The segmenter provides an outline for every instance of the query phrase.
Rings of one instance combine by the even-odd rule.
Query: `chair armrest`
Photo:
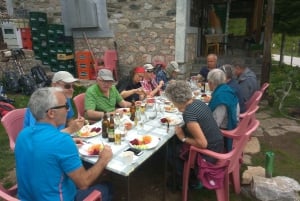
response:
[[[234,139],[240,139],[241,135],[236,135],[235,132],[236,134],[236,129],[238,128],[231,130],[225,130],[221,129],[222,135],[229,138]]]
[[[5,200],[14,201],[18,201],[20,200],[10,195],[5,193],[6,192],[0,191],[0,198],[4,199]]]
[[[191,146],[190,149],[190,155],[192,151],[193,152],[198,152],[205,155],[212,157],[216,159],[223,160],[229,159],[232,155],[232,152],[226,153],[220,153],[214,152],[210,150],[206,149],[201,149],[194,146]]]
[[[95,191],[91,191],[93,192],[89,194],[83,201],[101,201],[102,200],[101,196],[101,192],[96,190],[93,190]]]

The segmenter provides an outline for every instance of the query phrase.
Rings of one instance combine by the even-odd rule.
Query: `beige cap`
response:
[[[154,68],[152,64],[145,64],[144,66],[145,70],[153,70]]]
[[[74,78],[72,74],[66,71],[59,71],[55,73],[52,79],[52,82],[55,83],[59,81],[62,81],[66,83],[71,83],[76,81],[79,79]]]
[[[104,80],[107,81],[114,81],[114,79],[111,71],[107,69],[102,69],[98,71],[98,77],[99,77]]]
[[[170,65],[170,68],[174,69],[172,70],[176,72],[180,72],[180,70],[177,62],[175,61],[171,61],[169,65]]]

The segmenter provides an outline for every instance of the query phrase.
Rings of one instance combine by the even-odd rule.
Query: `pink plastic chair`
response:
[[[183,201],[187,201],[188,195],[188,182],[190,173],[190,169],[195,167],[196,157],[199,153],[207,155],[212,157],[218,159],[216,166],[220,166],[227,165],[226,172],[223,182],[223,187],[215,190],[218,201],[229,201],[229,179],[232,178],[232,183],[234,187],[235,193],[240,194],[240,158],[251,134],[253,132],[257,129],[259,123],[258,119],[254,121],[256,122],[252,124],[251,128],[249,128],[245,134],[241,135],[237,140],[238,142],[229,153],[221,154],[223,153],[218,153],[205,149],[200,149],[196,147],[192,146],[190,147],[189,156],[188,160],[184,163],[183,181],[182,198]]]
[[[80,93],[82,94],[79,94],[73,98],[74,103],[77,110],[78,116],[79,118],[80,116],[83,117],[85,116],[85,105],[84,107],[85,103],[84,105],[85,97],[85,93]]]
[[[5,189],[0,183],[0,198],[4,200],[11,201],[18,201],[17,197],[16,199],[17,191],[17,185],[15,185],[8,189]]]
[[[257,92],[256,90],[249,100],[245,103],[246,111],[246,112],[251,108],[255,108],[256,105],[258,105],[262,97],[263,93],[259,90]]]
[[[118,57],[117,59],[117,54],[116,50],[106,50],[104,53],[103,60],[104,64],[104,68],[109,69],[112,71],[114,76],[115,80],[118,80],[117,69],[117,63]]]
[[[27,108],[19,108],[21,109],[16,109],[9,112],[1,119],[2,124],[5,129],[7,134],[9,138],[10,146],[11,150],[14,151],[15,145],[15,143],[17,136],[23,127],[24,123],[24,117],[26,109]]]
[[[269,86],[269,83],[265,82],[261,87],[260,90],[264,95],[264,93]]]

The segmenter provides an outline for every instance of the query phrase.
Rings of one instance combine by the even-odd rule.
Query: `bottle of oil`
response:
[[[102,122],[102,137],[104,138],[108,138],[108,132],[109,122],[108,117],[106,112],[104,112],[104,116]]]
[[[113,114],[110,114],[110,117],[108,129],[108,141],[110,142],[114,142],[115,138],[114,137],[114,126],[115,128],[114,122],[114,118]]]

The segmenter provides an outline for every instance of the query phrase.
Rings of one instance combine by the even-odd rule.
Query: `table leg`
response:
[[[130,196],[130,175],[129,175],[126,180],[127,180],[127,201],[131,201]]]

